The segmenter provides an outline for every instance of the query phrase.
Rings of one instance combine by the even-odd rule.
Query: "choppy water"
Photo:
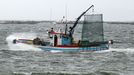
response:
[[[39,23],[37,24],[0,24],[0,75],[65,75],[80,74],[95,75],[133,75],[134,73],[134,25],[128,24],[112,24],[104,23],[104,31],[105,39],[108,40],[112,39],[117,43],[114,43],[108,51],[95,52],[83,53],[56,53],[44,52],[40,50],[26,46],[24,46],[22,50],[18,50],[16,49],[20,49],[15,47],[10,50],[7,44],[6,39],[9,35],[23,34],[27,35],[32,34],[36,34],[41,37],[45,37],[46,35],[46,30],[52,27],[58,29],[59,27],[63,27],[63,25],[53,25],[50,23]],[[80,34],[80,27],[79,25],[76,31],[76,36],[80,38],[79,32]]]

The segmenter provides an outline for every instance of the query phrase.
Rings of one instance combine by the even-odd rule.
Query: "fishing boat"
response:
[[[48,41],[44,41],[42,40],[38,37],[37,37],[33,39],[23,39],[25,38],[14,39],[13,42],[14,44],[21,43],[32,45],[45,51],[64,51],[62,52],[71,51],[96,51],[107,50],[109,49],[109,45],[113,43],[113,41],[112,40],[108,41],[104,41],[103,26],[102,16],[104,15],[100,14],[97,14],[85,15],[86,12],[93,7],[94,7],[93,5],[91,6],[85,11],[80,15],[74,23],[73,26],[69,27],[69,32],[68,29],[67,30],[68,26],[66,23],[66,25],[65,32],[57,32],[53,31],[53,28],[51,28],[51,29],[48,33]],[[73,34],[76,26],[77,26],[78,23],[82,16],[84,16],[84,20],[82,29],[81,40],[75,41],[74,41],[75,39]]]

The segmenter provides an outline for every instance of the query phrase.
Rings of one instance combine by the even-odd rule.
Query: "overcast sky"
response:
[[[61,17],[66,15],[66,9],[67,11],[67,16],[69,20],[74,20],[86,9],[93,4],[94,6],[95,4],[94,10],[95,8],[95,13],[99,13],[98,14],[102,13],[104,16],[104,20],[107,21],[134,21],[134,0],[0,0],[0,20],[51,20],[59,20],[63,18]]]

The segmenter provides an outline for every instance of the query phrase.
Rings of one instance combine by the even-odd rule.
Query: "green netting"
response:
[[[85,15],[84,17],[84,21],[82,31],[82,41],[96,42],[100,42],[104,41],[103,28],[103,19],[102,14],[94,14],[90,15]]]

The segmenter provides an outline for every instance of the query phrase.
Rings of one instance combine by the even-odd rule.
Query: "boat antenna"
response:
[[[67,5],[66,3],[65,10],[65,11],[66,23],[67,25]]]
[[[95,10],[93,6],[92,10],[92,14],[94,14]]]
[[[76,20],[73,26],[70,30],[70,32],[73,32],[74,29],[78,23],[78,22],[81,18],[87,11],[93,7],[95,6],[93,5],[91,5],[88,9],[81,14]]]
[[[65,15],[66,19],[65,24],[66,24],[65,29],[65,33],[66,35],[68,30],[66,29],[68,28],[67,21],[67,3],[65,6]]]
[[[50,21],[52,21],[52,8],[50,8]]]

